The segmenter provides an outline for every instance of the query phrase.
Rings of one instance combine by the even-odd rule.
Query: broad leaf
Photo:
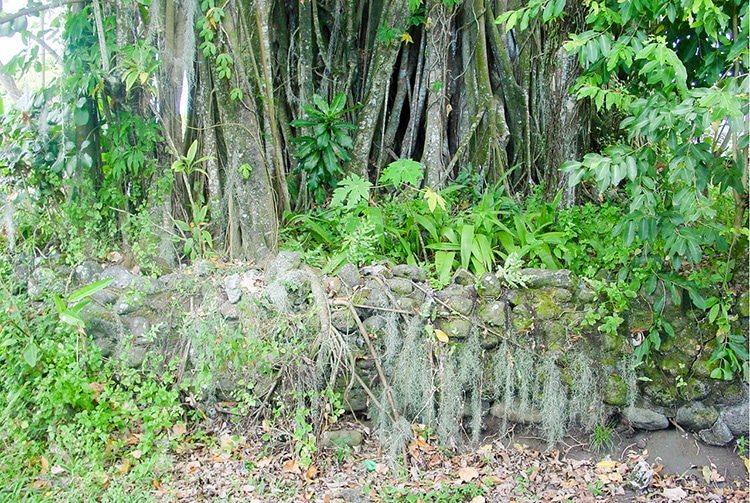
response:
[[[380,178],[379,183],[384,185],[390,183],[397,187],[403,182],[416,188],[423,175],[423,167],[419,162],[409,159],[400,159],[389,164],[383,171]]]

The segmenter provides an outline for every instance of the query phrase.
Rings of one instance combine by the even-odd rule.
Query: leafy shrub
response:
[[[303,171],[306,175],[307,189],[319,205],[324,202],[328,188],[335,188],[342,174],[341,163],[351,160],[348,151],[353,145],[352,140],[346,131],[353,130],[355,126],[343,120],[343,116],[354,108],[345,108],[346,98],[344,93],[335,95],[329,106],[318,94],[313,96],[313,106],[302,107],[308,118],[292,120],[291,125],[297,128],[311,128],[311,134],[293,138],[290,140],[300,146],[294,156],[299,162],[295,172]]]

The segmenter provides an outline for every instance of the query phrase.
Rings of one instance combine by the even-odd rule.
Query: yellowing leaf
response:
[[[607,460],[606,459],[597,463],[596,466],[597,468],[606,470],[611,469],[617,466],[618,462],[617,461]]]
[[[130,461],[126,457],[122,462],[117,468],[119,472],[121,475],[125,475],[129,472],[131,465]]]
[[[403,33],[402,33],[400,38],[402,42],[411,43],[413,43],[413,39],[409,33],[405,32]]]
[[[449,336],[443,331],[439,329],[434,329],[434,331],[435,335],[438,340],[439,341],[443,343],[448,343],[449,341]]]
[[[446,207],[445,199],[441,195],[434,191],[429,187],[425,187],[424,192],[424,199],[427,201],[430,212],[434,212],[438,205],[444,211]]]
[[[741,456],[742,459],[747,471],[750,473],[750,459],[744,456]]]

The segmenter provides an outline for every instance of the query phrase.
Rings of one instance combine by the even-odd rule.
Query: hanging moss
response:
[[[541,398],[538,406],[541,411],[542,427],[549,446],[562,440],[568,426],[567,422],[568,412],[568,400],[566,388],[563,384],[560,377],[560,371],[553,356],[547,355],[543,361],[538,376],[542,391]]]
[[[570,394],[569,419],[571,424],[577,424],[590,431],[600,422],[603,411],[599,379],[595,371],[595,365],[583,352],[577,352],[570,358],[567,368],[567,373],[571,377]]]
[[[446,445],[453,445],[458,435],[463,409],[462,384],[459,377],[459,370],[454,353],[457,348],[453,346],[439,355],[439,388],[437,421],[435,426],[439,441]]]
[[[424,336],[423,325],[420,320],[414,319],[408,324],[406,336],[401,350],[395,362],[395,371],[392,385],[401,409],[404,414],[420,423],[429,424],[434,420],[434,374],[429,357],[429,342]]]
[[[536,357],[532,351],[528,349],[520,349],[514,352],[514,366],[516,383],[518,408],[522,414],[529,412],[532,406],[532,400],[534,392],[534,386],[538,381],[536,374],[535,361]],[[515,400],[513,401],[506,401],[506,407],[513,407]]]
[[[459,359],[459,379],[465,391],[465,398],[464,415],[471,417],[470,426],[472,442],[478,442],[482,423],[482,412],[481,399],[483,383],[483,351],[480,344],[479,337],[476,329],[474,329],[469,339],[464,347],[460,351],[458,355]]]

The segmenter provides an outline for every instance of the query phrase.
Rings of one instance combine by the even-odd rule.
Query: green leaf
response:
[[[400,159],[390,163],[383,171],[380,177],[379,183],[382,184],[392,183],[396,187],[403,183],[416,187],[423,176],[423,166],[419,162],[409,159]]]
[[[79,289],[74,292],[68,297],[68,302],[75,303],[100,291],[106,288],[113,282],[114,278],[105,278],[83,287]]]
[[[191,144],[185,157],[186,158],[188,162],[192,163],[194,160],[197,152],[198,144],[197,140],[194,140]]]
[[[25,347],[22,352],[22,356],[25,362],[31,367],[35,367],[39,360],[41,353],[39,348],[33,341],[29,341]]]
[[[461,253],[461,266],[468,271],[471,258],[474,242],[474,226],[470,224],[466,224],[462,226],[461,235],[460,249]]]
[[[445,251],[439,250],[435,252],[435,266],[438,276],[440,284],[446,284],[449,282],[456,254],[454,251]]]
[[[74,122],[76,126],[83,126],[89,123],[89,110],[85,107],[76,107],[74,110]]]
[[[369,181],[365,180],[356,174],[351,174],[339,182],[337,187],[333,192],[333,196],[330,205],[332,207],[344,207],[347,209],[352,209],[362,204],[366,204],[369,202],[370,190],[373,186]]]
[[[77,314],[67,309],[59,313],[60,319],[63,322],[69,325],[77,327],[84,327],[85,323],[83,319]]]

